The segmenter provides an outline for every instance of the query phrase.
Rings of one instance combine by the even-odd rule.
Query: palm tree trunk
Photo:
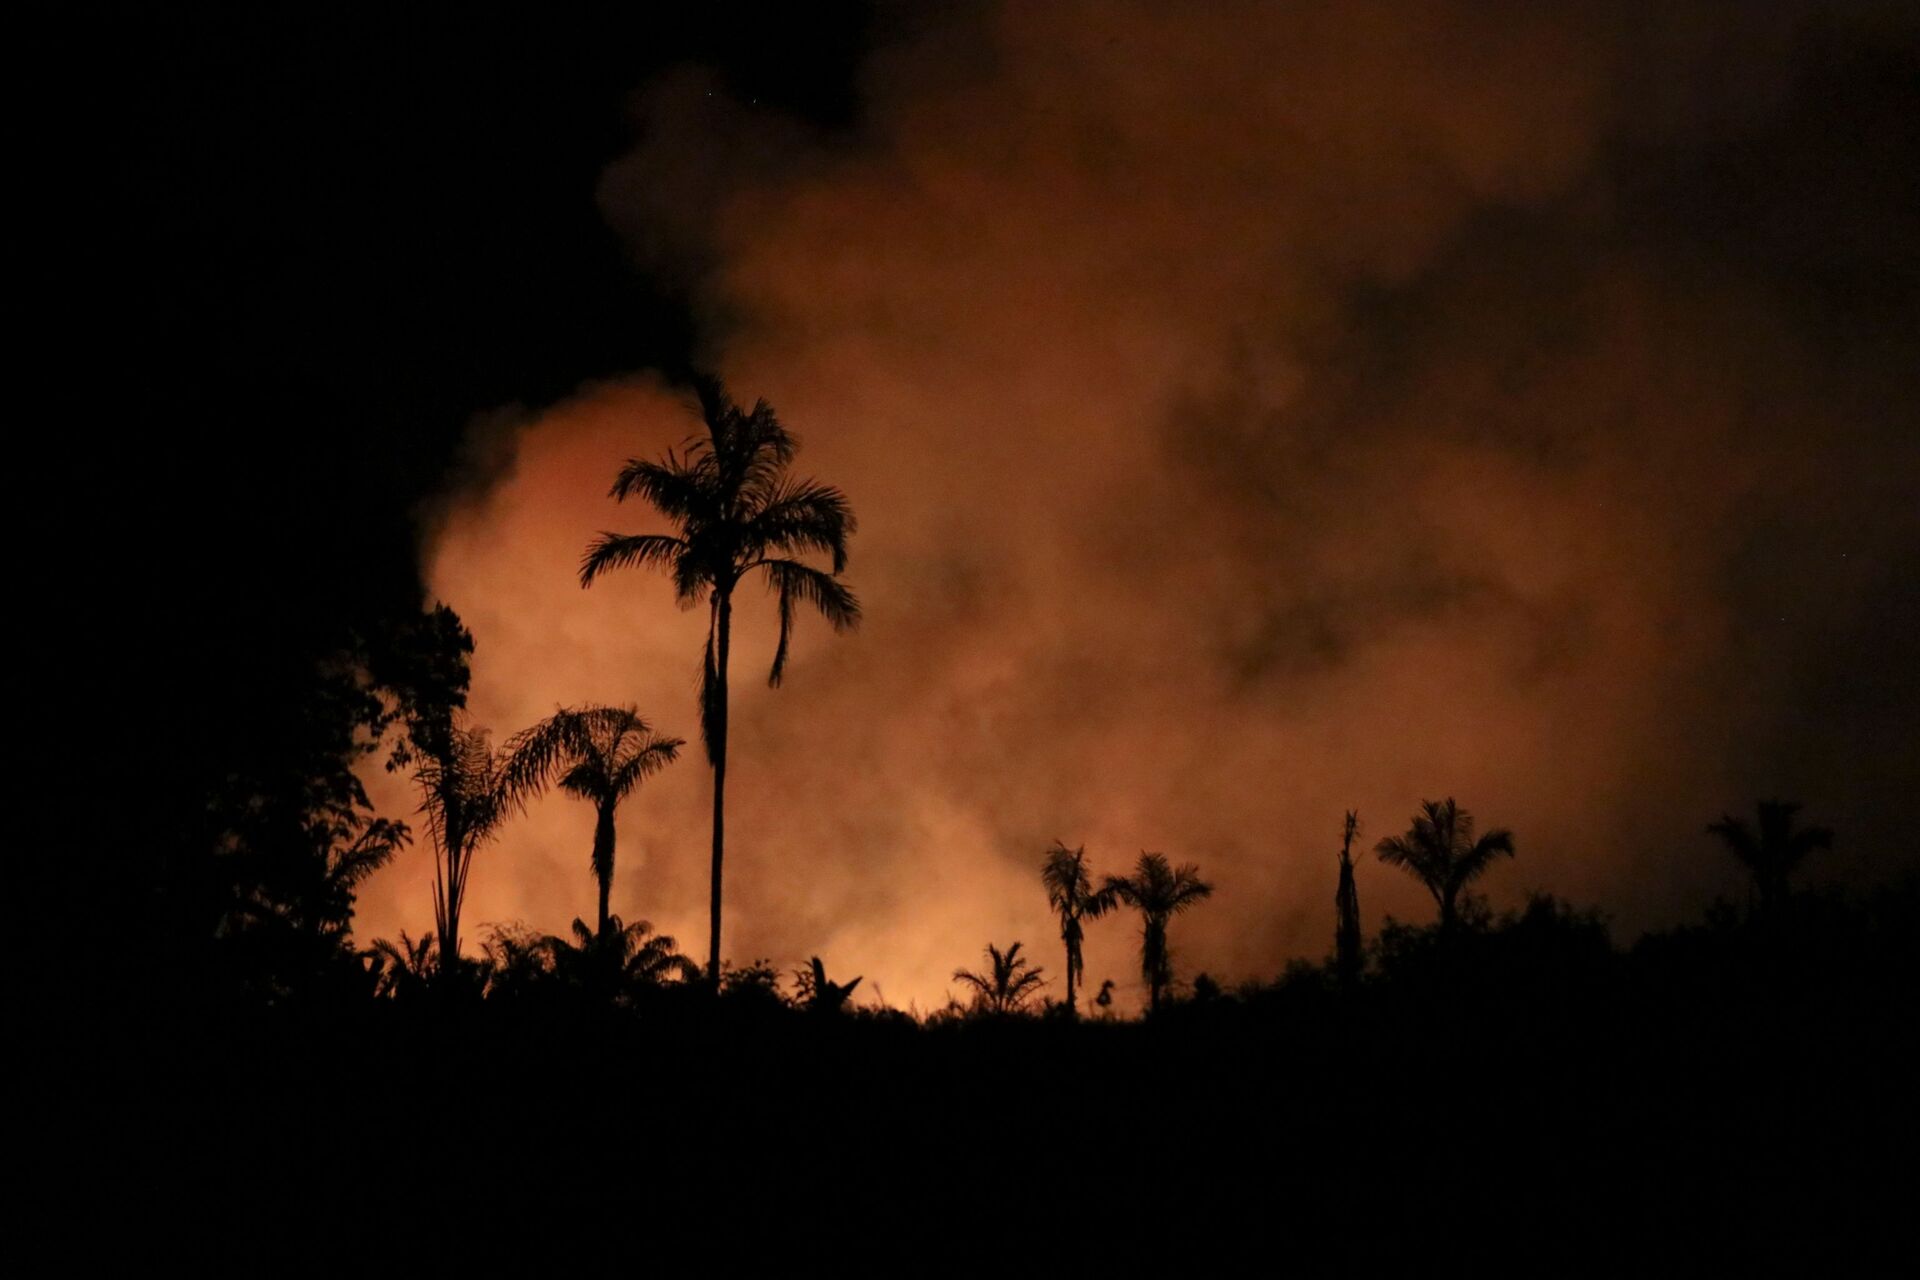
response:
[[[598,809],[592,863],[593,871],[598,883],[598,911],[597,936],[605,937],[608,931],[610,911],[610,891],[614,868],[615,840],[614,814],[613,805],[600,805]]]
[[[450,828],[443,836],[443,864],[440,879],[436,921],[439,946],[438,965],[443,974],[449,974],[458,965],[459,951],[458,927],[459,907],[459,847],[460,835],[457,829]]]
[[[1352,863],[1343,853],[1336,899],[1336,971],[1342,983],[1351,983],[1359,974],[1363,966],[1362,939],[1357,892]]]
[[[1163,942],[1150,922],[1146,944],[1146,974],[1149,986],[1149,1013],[1157,1013],[1160,1006],[1162,977],[1164,966],[1162,955]]]
[[[1069,942],[1066,947],[1066,966],[1065,973],[1066,995],[1066,1003],[1070,1016],[1075,1012],[1075,999],[1074,976],[1075,971],[1073,945]]]
[[[730,593],[720,592],[716,620],[715,663],[713,768],[714,772],[710,908],[710,941],[707,980],[716,993],[719,985],[721,963],[722,874],[724,839],[724,788],[725,784],[728,708],[728,661],[730,642]]]

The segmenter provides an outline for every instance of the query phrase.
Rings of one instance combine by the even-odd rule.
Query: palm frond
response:
[[[617,475],[608,495],[619,501],[638,496],[669,518],[679,522],[695,521],[714,516],[716,503],[709,478],[703,475],[699,462],[669,449],[662,460],[630,458]]]
[[[684,606],[697,602],[698,583],[687,586],[678,572],[690,549],[686,539],[670,535],[650,534],[628,535],[602,531],[589,545],[581,561],[579,576],[583,587],[590,586],[597,576],[611,569],[631,567],[660,567],[674,571],[676,595]]]
[[[1504,829],[1495,829],[1484,834],[1463,853],[1456,865],[1456,877],[1459,884],[1464,885],[1478,878],[1499,857],[1514,857],[1515,845],[1512,833]]]
[[[1761,863],[1760,844],[1752,829],[1744,820],[1724,814],[1720,821],[1709,825],[1706,829],[1708,833],[1719,837],[1742,864],[1750,868],[1757,867]]]
[[[857,530],[857,521],[842,490],[806,479],[777,481],[762,497],[763,505],[746,522],[741,543],[758,556],[776,552],[787,557],[812,551],[831,555],[834,575],[844,571],[847,561],[847,538]]]
[[[775,558],[758,562],[768,575],[770,588],[777,593],[779,608],[779,639],[769,681],[771,685],[778,686],[783,675],[795,607],[802,603],[810,605],[825,618],[836,631],[844,632],[858,625],[861,616],[858,602],[853,592],[832,575],[797,561]]]
[[[616,763],[607,778],[607,793],[616,799],[623,798],[641,781],[653,775],[677,759],[679,750],[684,745],[684,740],[677,738],[650,739]]]

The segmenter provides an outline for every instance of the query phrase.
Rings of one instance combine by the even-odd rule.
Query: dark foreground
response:
[[[969,1017],[926,1027],[872,1012],[818,1017],[773,1002],[666,991],[630,1010],[571,999],[361,1001],[277,1011],[156,1004],[133,1022],[84,1018],[64,1036],[44,1182],[50,1204],[85,1210],[71,1235],[52,1236],[53,1260],[182,1258],[248,1271],[506,1269],[700,1270],[1078,1273],[1113,1260],[1254,1270],[1371,1271],[1387,1265],[1535,1273],[1840,1268],[1907,1254],[1915,1186],[1912,892],[1792,930],[1725,924],[1652,938],[1621,954],[1587,920],[1545,911],[1449,945],[1410,930],[1384,940],[1367,980],[1352,990],[1304,968],[1272,985],[1182,1002],[1147,1023]]]

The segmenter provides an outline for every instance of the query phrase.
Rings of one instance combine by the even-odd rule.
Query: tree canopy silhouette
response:
[[[1175,870],[1163,854],[1143,852],[1131,877],[1108,877],[1103,889],[1142,914],[1143,922],[1141,955],[1143,976],[1149,987],[1149,1012],[1159,1010],[1165,989],[1174,979],[1167,933],[1169,919],[1211,896],[1214,887],[1200,880],[1197,864],[1184,864]]]
[[[1705,830],[1719,838],[1753,878],[1762,914],[1774,912],[1788,897],[1790,876],[1813,850],[1831,849],[1834,833],[1830,828],[1817,826],[1795,829],[1794,819],[1803,806],[1796,801],[1759,801],[1757,830],[1744,820],[1726,815]]]
[[[1485,873],[1495,858],[1515,856],[1513,835],[1505,829],[1494,829],[1475,839],[1475,819],[1450,797],[1442,801],[1424,801],[1407,834],[1382,839],[1375,847],[1381,861],[1407,870],[1423,883],[1438,904],[1443,933],[1453,930],[1458,918],[1458,896],[1464,888]]]
[[[154,922],[168,943],[196,952],[212,941],[226,977],[273,1002],[365,986],[364,957],[351,947],[350,928],[356,895],[365,880],[412,840],[407,824],[376,815],[358,770],[386,748],[389,770],[409,762],[410,735],[390,732],[398,724],[414,729],[447,716],[464,701],[472,639],[451,609],[440,606],[364,628],[344,625],[335,646],[308,669],[303,683],[261,706],[264,723],[248,733],[244,751],[204,793],[195,819],[196,857],[175,846],[170,871],[158,884],[168,903],[164,918]]]
[[[1028,960],[1020,955],[1022,944],[1015,940],[1004,953],[990,942],[984,951],[990,963],[984,973],[961,969],[954,971],[953,979],[973,991],[975,1007],[989,1013],[1002,1014],[1020,1012],[1045,981],[1040,968],[1032,966]]]
[[[514,736],[508,743],[509,773],[518,786],[543,787],[555,781],[562,790],[595,806],[596,824],[589,868],[598,885],[597,931],[604,933],[610,928],[610,897],[617,840],[615,816],[618,805],[646,779],[676,759],[683,739],[658,737],[634,707],[595,706],[561,710],[541,723]]]
[[[1041,875],[1049,903],[1060,923],[1061,936],[1066,955],[1065,980],[1065,1004],[1070,1013],[1076,1010],[1075,986],[1083,972],[1083,921],[1098,918],[1114,908],[1117,899],[1110,889],[1095,890],[1087,865],[1084,847],[1069,849],[1059,840],[1045,855]]]
[[[586,549],[579,576],[584,587],[612,568],[636,566],[665,570],[683,607],[709,604],[709,627],[703,659],[700,701],[702,734],[714,776],[708,977],[717,987],[721,966],[721,928],[730,641],[733,594],[747,576],[759,572],[778,603],[779,636],[769,675],[770,686],[782,682],[795,614],[803,605],[820,613],[839,632],[856,626],[861,613],[855,595],[839,578],[847,563],[847,541],[857,527],[854,514],[839,488],[786,475],[799,444],[763,399],[745,411],[729,397],[718,378],[702,378],[696,388],[704,430],[658,460],[631,458],[619,473],[610,492],[618,501],[640,496],[676,526],[676,534],[601,534]],[[800,555],[828,555],[831,571],[805,563]]]

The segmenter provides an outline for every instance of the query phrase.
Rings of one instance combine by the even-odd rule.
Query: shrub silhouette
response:
[[[809,1012],[826,1015],[839,1012],[863,979],[858,976],[845,984],[837,984],[828,979],[821,958],[813,956],[807,969],[796,971],[797,1003]]]

